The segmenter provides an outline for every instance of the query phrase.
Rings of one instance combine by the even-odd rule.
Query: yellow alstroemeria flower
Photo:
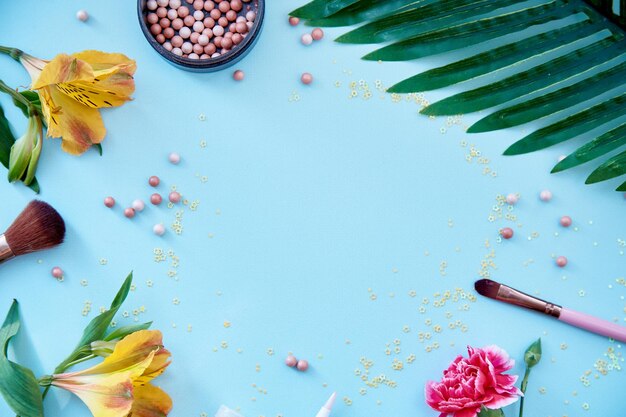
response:
[[[169,364],[170,352],[163,347],[161,331],[142,330],[128,335],[117,343],[112,353],[99,364],[82,371],[53,375],[51,385],[65,389],[75,394],[87,405],[94,417],[125,417],[129,415],[147,417],[164,417],[171,410],[172,402],[167,393],[147,383],[163,372]]]
[[[122,54],[108,53],[92,50],[88,50],[70,55],[60,54],[49,62],[24,53],[19,56],[20,61],[30,74],[32,81],[31,88],[38,91],[40,95],[43,115],[47,125],[47,136],[62,138],[62,149],[71,154],[79,155],[104,139],[106,132],[100,113],[97,109],[104,107],[112,107],[119,106],[130,100],[135,88],[133,76],[136,70],[136,62]]]

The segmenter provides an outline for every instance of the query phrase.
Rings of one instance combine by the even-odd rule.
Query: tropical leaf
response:
[[[470,45],[480,45],[490,42],[490,48],[479,53],[421,73],[393,85],[388,91],[395,93],[414,93],[438,89],[470,80],[482,81],[477,88],[468,89],[427,106],[420,112],[431,116],[470,113],[502,106],[486,115],[468,129],[469,133],[487,132],[539,121],[553,114],[558,120],[536,130],[507,148],[505,154],[510,155],[531,152],[561,143],[592,131],[597,133],[589,142],[581,146],[555,166],[551,172],[559,172],[603,157],[626,144],[626,95],[623,91],[626,84],[626,0],[620,0],[619,9],[615,13],[613,0],[338,0],[314,0],[293,11],[292,15],[305,19],[307,25],[331,27],[361,25],[336,38],[338,42],[358,44],[385,44],[380,48],[365,55],[363,59],[381,61],[407,61],[463,49]],[[588,184],[626,175],[626,151],[602,161],[589,177]],[[514,41],[498,39],[512,33],[518,33],[518,38]],[[624,192],[625,182],[616,189]],[[506,67],[508,76],[499,76]],[[586,104],[583,110],[575,107],[582,103]],[[524,69],[515,69],[523,63]]]

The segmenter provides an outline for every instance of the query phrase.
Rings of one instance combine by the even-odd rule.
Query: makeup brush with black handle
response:
[[[62,243],[65,236],[65,224],[62,218],[56,210],[47,203],[37,200],[32,200],[9,227],[4,234],[0,235],[0,264],[15,257],[34,252],[54,247]]]

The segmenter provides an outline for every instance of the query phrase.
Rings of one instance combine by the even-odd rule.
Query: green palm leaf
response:
[[[407,93],[433,90],[492,74],[493,78],[480,86],[443,99],[423,109],[422,113],[429,115],[448,115],[474,112],[504,105],[502,109],[490,113],[471,126],[468,132],[475,133],[502,129],[539,120],[549,115],[560,115],[560,120],[539,129],[510,146],[504,154],[526,153],[552,146],[593,130],[598,131],[592,140],[580,147],[553,168],[554,173],[597,159],[626,144],[626,123],[615,125],[612,121],[626,116],[626,96],[623,92],[626,81],[626,0],[621,0],[619,12],[613,12],[613,0],[536,0],[531,2],[516,0],[315,0],[291,13],[306,20],[308,25],[329,26],[362,25],[337,38],[338,43],[385,43],[383,47],[366,55],[363,59],[383,61],[408,61],[491,42],[494,46],[485,51],[418,74],[394,85],[388,92]],[[587,179],[588,184],[626,175],[626,150],[600,164]],[[518,32],[519,40],[497,43],[499,37]],[[502,78],[497,73],[506,67],[512,75]],[[575,105],[585,102],[585,110],[572,110]],[[520,63],[528,63],[525,69],[514,71]],[[625,182],[616,189],[623,191],[626,187]],[[616,88],[617,92],[611,95],[604,94]],[[531,65],[542,56],[541,64]]]

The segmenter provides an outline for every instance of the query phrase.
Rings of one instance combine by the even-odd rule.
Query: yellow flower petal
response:
[[[135,386],[134,391],[134,401],[131,410],[130,416],[135,417],[164,417],[168,415],[173,406],[172,401],[168,394],[159,388],[149,384],[142,386]]]
[[[106,134],[104,124],[98,110],[83,105],[61,92],[54,85],[40,90],[42,101],[42,110],[48,126],[47,136],[52,137],[59,137],[63,138],[62,149],[71,154],[78,155],[83,153],[90,148],[93,144],[102,142]]]
[[[110,53],[94,50],[86,50],[81,52],[72,54],[73,57],[89,63],[97,77],[104,75],[109,72],[115,72],[120,71],[133,75],[136,69],[136,65],[135,61],[122,54],[116,53]]]
[[[53,60],[46,64],[36,80],[33,80],[32,89],[37,90],[49,85],[79,81],[94,80],[94,73],[91,66],[86,62],[65,54],[58,54]]]
[[[130,411],[133,403],[133,387],[130,376],[131,372],[123,372],[121,373],[111,374],[94,379],[93,377],[77,377],[73,379],[62,380],[53,380],[52,385],[68,390],[78,396],[88,407],[94,417],[126,417]]]

